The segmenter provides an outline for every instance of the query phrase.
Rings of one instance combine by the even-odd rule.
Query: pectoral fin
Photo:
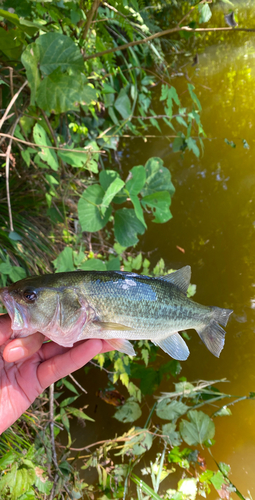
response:
[[[135,356],[136,354],[131,343],[128,341],[124,339],[105,339],[110,345],[114,349],[126,354],[130,356]]]
[[[151,341],[156,345],[157,345],[174,359],[181,361],[183,361],[187,359],[189,355],[189,350],[185,342],[181,336],[177,331],[176,333],[164,338],[158,338],[156,341],[154,340]]]

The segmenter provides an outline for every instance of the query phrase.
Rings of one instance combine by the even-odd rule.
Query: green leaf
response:
[[[169,209],[170,203],[171,205],[171,200],[169,192],[163,191],[153,193],[144,197],[141,202],[143,206],[151,208],[154,216],[153,222],[158,223],[164,223],[171,219],[172,215]]]
[[[187,127],[187,123],[186,122],[183,118],[182,116],[178,116],[177,115],[176,120],[179,124],[184,126]]]
[[[135,211],[132,209],[122,208],[124,209],[117,210],[115,214],[114,229],[115,237],[118,243],[124,247],[134,246],[138,241],[137,234],[143,234],[145,230],[144,226],[138,219],[135,214]]]
[[[13,282],[15,282],[19,280],[24,279],[26,276],[26,272],[22,267],[16,266],[12,266],[12,268],[9,274],[10,278]]]
[[[38,89],[36,99],[39,106],[46,111],[57,113],[55,114],[66,112],[70,110],[77,110],[80,104],[84,104],[88,105],[96,98],[96,93],[94,89],[86,83],[86,80],[83,74],[79,74],[74,77],[68,74],[63,74],[58,67],[55,71],[42,80]]]
[[[217,416],[231,416],[232,414],[231,410],[229,410],[231,409],[225,406],[222,407],[214,413],[215,418]]]
[[[9,239],[10,239],[14,241],[21,241],[23,239],[22,236],[15,231],[10,231],[8,235]]]
[[[79,393],[77,396],[69,396],[69,398],[64,399],[60,404],[60,408],[64,408],[64,407],[69,405],[75,401],[77,401],[75,400],[79,397]]]
[[[203,23],[208,22],[212,15],[211,9],[207,3],[198,6],[199,14],[200,14],[199,19],[199,23]]]
[[[84,153],[80,152],[70,151],[71,152],[67,151],[57,150],[57,155],[65,162],[74,167],[79,167],[77,168],[85,167],[88,159],[88,152],[84,149]]]
[[[53,262],[56,272],[64,272],[73,271],[75,270],[73,262],[73,251],[71,247],[65,247],[65,248]]]
[[[101,212],[104,217],[104,215],[108,207],[115,196],[122,188],[125,184],[123,180],[122,180],[118,177],[117,176],[111,184],[110,184],[105,193],[102,201],[101,208]]]
[[[175,87],[171,86],[170,88],[166,85],[162,85],[161,95],[160,99],[161,101],[166,100],[167,107],[166,111],[168,115],[171,119],[172,115],[173,100],[179,107],[180,105],[180,103],[178,95],[176,90]]]
[[[53,483],[45,478],[42,479],[36,475],[35,485],[38,489],[40,493],[45,493],[43,494],[49,495],[53,486]]]
[[[116,93],[116,90],[110,85],[106,83],[104,83],[103,86],[102,93],[105,94],[109,94]]]
[[[0,30],[0,49],[9,59],[14,60],[19,60],[22,52],[24,42],[23,37],[23,33],[18,29],[10,29],[9,31],[5,31],[2,27]]]
[[[73,392],[77,395],[79,395],[79,394],[76,388],[67,378],[63,378],[63,379],[59,381],[60,385],[62,385],[62,384],[66,387],[72,392]],[[59,385],[58,386],[59,388]]]
[[[125,423],[129,422],[133,422],[139,418],[142,414],[139,404],[131,399],[133,398],[129,398],[124,405],[117,410],[114,415],[114,416],[117,420]]]
[[[42,28],[42,25],[38,23],[34,22],[28,20],[23,18],[19,18],[18,15],[10,12],[8,10],[0,9],[0,16],[6,19],[10,22],[16,26],[21,30],[25,31],[27,33],[31,36],[33,36],[36,32],[37,30]],[[18,30],[16,30],[17,34]]]
[[[120,177],[118,173],[116,171],[112,170],[102,170],[99,175],[100,184],[105,192],[116,178],[120,179]]]
[[[170,398],[166,398],[157,403],[156,412],[156,414],[161,418],[167,420],[174,420],[176,419],[187,411],[189,407],[183,403],[176,400],[171,400]]]
[[[171,198],[175,191],[175,189],[171,181],[171,175],[169,170],[163,166],[163,162],[160,158],[152,157],[147,162],[145,166],[146,176],[146,181],[141,193],[143,197],[159,191],[169,191]]]
[[[127,182],[126,183],[126,188],[128,191],[130,196],[134,195],[138,195],[142,189],[145,183],[146,179],[146,172],[144,166],[140,165],[135,167],[134,167],[130,170]]]
[[[29,490],[35,480],[35,472],[33,468],[20,467],[17,471],[11,489],[12,493],[12,497],[13,499],[17,499],[28,490]]]
[[[95,185],[89,186],[83,193],[78,203],[78,212],[79,218],[81,225],[83,231],[92,232],[98,231],[103,228],[109,219],[112,211],[111,205],[107,209],[103,217],[100,211],[100,207],[102,203],[104,195],[105,194],[103,189],[100,185],[96,184]]]
[[[167,440],[168,443],[172,446],[178,446],[180,445],[182,441],[180,435],[181,434],[177,431],[176,430],[176,424],[172,423],[167,423],[162,426],[162,434],[165,436],[167,436],[167,438],[164,437],[163,439]]]
[[[16,456],[12,451],[8,451],[10,452],[5,453],[3,457],[0,458],[0,469],[4,470],[5,469],[11,464],[15,461]]]
[[[120,270],[120,261],[119,257],[112,257],[107,263],[106,261],[106,266],[107,270]]]
[[[54,150],[53,149],[45,148],[41,147],[41,152],[38,153],[41,159],[47,163],[53,170],[57,171],[58,169],[58,162],[56,154]],[[42,126],[37,123],[34,127],[33,130],[33,136],[35,143],[41,146],[47,145],[51,147],[51,143],[45,131]]]
[[[28,150],[26,149],[24,150],[22,150],[21,153],[23,159],[28,167],[29,167],[30,163],[30,155]]]
[[[223,475],[228,477],[229,474],[231,469],[229,465],[223,462],[221,462],[218,464],[220,471],[221,471]]]
[[[62,73],[63,71],[71,71],[75,73],[82,72],[84,68],[84,63],[82,55],[78,47],[70,37],[55,32],[51,32],[42,35],[35,41],[40,51],[40,69],[44,75],[48,75],[60,67]]]
[[[225,479],[222,473],[223,472],[217,471],[210,480],[210,481],[213,485],[216,490],[220,490],[225,483],[226,483]]]
[[[143,210],[139,199],[138,196],[132,194],[131,196],[130,194],[130,198],[133,205],[134,206],[135,214],[138,220],[143,224],[146,229],[147,227],[144,218]]]
[[[65,428],[68,433],[70,432],[70,424],[69,419],[64,408],[61,408],[60,410],[60,414],[61,420]]]
[[[214,423],[210,418],[210,417],[201,411],[192,410],[188,412],[188,417],[190,421],[182,420],[180,423],[179,430],[183,439],[187,444],[191,446],[200,444],[201,445],[208,440],[213,439],[215,432],[215,427]]]
[[[184,150],[186,146],[184,135],[183,137],[181,133],[181,135],[179,135],[174,139],[172,147],[173,152],[176,152]]]
[[[141,455],[147,451],[151,448],[153,442],[153,438],[151,434],[146,430],[148,429],[144,429],[144,432],[139,433],[138,435],[133,437],[128,443],[128,447],[132,449],[132,453],[137,456]],[[139,428],[136,428],[136,431],[142,431],[143,429]],[[124,449],[125,451],[125,447],[124,445]]]
[[[226,138],[225,137],[224,141],[228,146],[229,144],[232,148],[236,148],[236,144],[232,141],[230,141]]]
[[[115,109],[119,112],[123,119],[128,119],[130,116],[132,111],[131,110],[131,103],[129,98],[126,93],[126,89],[122,88],[114,104]]]
[[[196,157],[198,157],[200,156],[200,152],[195,140],[193,138],[189,137],[186,141],[188,149],[191,150],[192,150]]]
[[[31,94],[30,103],[34,106],[37,91],[39,87],[41,79],[39,71],[40,49],[36,43],[31,43],[33,44],[28,45],[24,51],[22,55],[21,60],[26,70],[27,79],[31,90]]]
[[[134,474],[132,473],[130,476],[131,479],[139,488],[141,490],[148,496],[147,498],[154,500],[162,500],[160,496],[151,489],[144,481]]]
[[[90,270],[103,271],[107,270],[106,266],[102,260],[98,259],[92,258],[83,263],[79,268],[82,270]]]
[[[70,412],[70,413],[78,418],[85,420],[88,420],[94,422],[95,420],[90,417],[81,410],[73,407],[68,407],[68,412]]]
[[[19,496],[18,500],[34,500],[36,499],[35,492],[35,491],[31,489],[29,490],[25,493],[23,495]]]
[[[195,103],[200,111],[202,110],[202,107],[200,102],[196,95],[193,91],[195,87],[192,84],[188,83],[188,88],[190,95],[192,99]]]

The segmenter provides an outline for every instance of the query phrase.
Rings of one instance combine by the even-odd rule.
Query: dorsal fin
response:
[[[186,266],[176,271],[165,276],[161,276],[160,279],[167,281],[175,285],[182,292],[186,294],[187,292],[188,287],[190,283],[191,275],[191,268],[190,266]]]

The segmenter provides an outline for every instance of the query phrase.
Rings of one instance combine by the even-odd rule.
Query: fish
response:
[[[0,288],[0,299],[4,304],[11,319],[12,338],[26,337],[38,331],[56,343],[66,347],[72,347],[77,341],[94,338],[106,340],[112,348],[131,356],[136,355],[130,340],[150,340],[173,358],[182,362],[190,356],[188,346],[179,332],[188,329],[195,329],[203,342],[212,354],[219,357],[225,343],[225,330],[219,325],[226,326],[232,310],[201,305],[187,297],[187,290],[190,283],[191,273],[191,266],[186,266],[165,276],[151,277],[130,272],[118,271],[76,271],[28,277],[6,287]]]

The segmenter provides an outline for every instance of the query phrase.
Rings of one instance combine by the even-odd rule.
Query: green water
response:
[[[195,68],[189,63],[182,69],[187,75],[174,78],[172,83],[185,100],[187,76],[195,86],[203,108],[202,120],[207,136],[204,155],[197,160],[190,152],[182,157],[167,151],[167,141],[158,139],[146,146],[146,160],[150,155],[161,156],[161,147],[164,152],[165,163],[171,170],[176,190],[172,206],[173,219],[162,228],[151,225],[150,230],[143,240],[143,249],[150,251],[156,247],[155,258],[162,257],[170,268],[190,264],[192,268],[192,281],[197,284],[196,300],[201,303],[233,308],[234,312],[227,328],[226,343],[220,359],[216,359],[208,352],[194,332],[189,343],[191,354],[187,362],[182,364],[182,374],[190,380],[204,379],[209,380],[226,377],[229,381],[227,387],[219,386],[224,391],[241,396],[255,390],[255,241],[255,166],[254,162],[255,152],[254,130],[255,118],[255,41],[253,33],[248,36],[233,34],[224,37],[222,41],[206,47],[199,56],[199,65]],[[216,444],[213,448],[214,457],[231,465],[232,472],[231,479],[244,495],[255,495],[255,476],[254,472],[255,450],[255,402],[249,401],[240,404],[232,408],[233,416],[216,419]],[[225,137],[237,146],[232,148],[224,142]],[[244,149],[243,140],[247,141],[250,149]],[[177,245],[185,249],[185,255],[177,249]],[[208,458],[208,466],[212,465]]]
[[[190,381],[205,379],[209,380],[226,378],[229,382],[217,385],[222,391],[241,396],[255,390],[255,204],[254,196],[255,183],[255,33],[232,33],[225,35],[209,35],[199,47],[199,64],[192,68],[192,59],[198,49],[191,44],[189,56],[184,56],[181,62],[182,69],[178,76],[173,75],[172,84],[176,87],[184,106],[187,95],[187,79],[193,83],[202,105],[202,122],[207,135],[204,154],[198,159],[191,153],[173,154],[170,146],[171,140],[164,137],[170,131],[162,128],[162,137],[156,130],[152,132],[159,136],[144,143],[142,139],[124,140],[121,161],[124,168],[145,163],[150,156],[162,157],[166,166],[170,168],[176,189],[172,204],[173,219],[164,225],[149,224],[149,229],[141,241],[140,248],[150,254],[151,261],[155,263],[162,257],[168,267],[175,268],[188,264],[192,266],[192,282],[197,284],[196,301],[209,305],[232,308],[234,312],[227,327],[225,347],[219,360],[209,353],[194,330],[189,342],[190,356],[182,366],[182,374]],[[232,417],[221,417],[216,420],[216,443],[212,449],[215,459],[230,464],[232,472],[230,478],[245,496],[255,495],[255,401],[246,401],[232,407]],[[84,444],[113,436],[127,430],[126,426],[117,423],[111,417],[115,409],[98,400],[95,410],[96,426],[88,425],[89,438],[84,436]],[[239,25],[246,26],[252,25],[255,12],[255,6],[250,2],[250,9],[239,10]],[[212,19],[212,25],[223,25],[222,14],[218,10]],[[98,388],[96,379],[89,382],[91,394],[95,394]],[[172,390],[168,383],[161,383],[160,391]],[[205,449],[208,468],[215,467]],[[161,113],[160,102],[157,109],[156,96],[153,110]],[[235,142],[236,148],[227,145],[224,139]],[[81,446],[81,431],[77,430],[77,437]],[[243,140],[247,141],[249,149],[244,148]],[[177,246],[184,249],[185,253],[180,252]],[[212,493],[212,498],[217,498],[216,493]],[[96,477],[92,473],[91,480]]]

